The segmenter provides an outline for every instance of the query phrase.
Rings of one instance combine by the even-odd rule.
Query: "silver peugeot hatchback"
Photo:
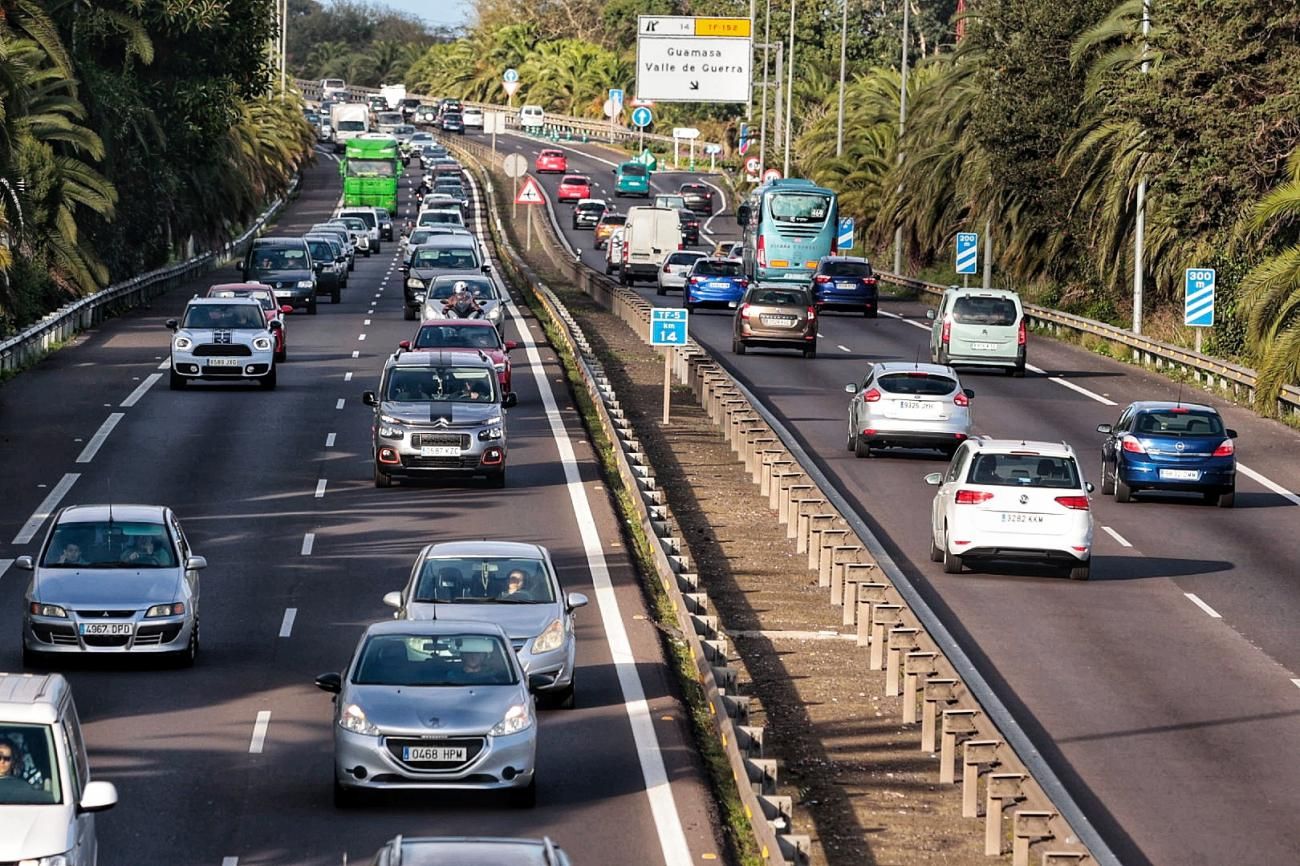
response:
[[[576,638],[574,630],[574,612],[589,603],[585,594],[563,592],[548,550],[539,544],[504,541],[456,541],[428,545],[419,553],[405,589],[384,595],[384,603],[397,609],[397,618],[422,620],[450,618],[499,623],[506,631],[523,667],[530,676],[542,675],[548,680],[538,685],[538,692],[560,707],[574,707],[576,678]]]
[[[962,386],[955,370],[948,366],[907,362],[885,362],[872,365],[861,383],[850,383],[844,388],[852,396],[848,408],[849,425],[846,447],[858,457],[871,457],[873,449],[891,447],[937,449],[950,456],[972,433],[971,401],[975,392]]]
[[[207,566],[205,558],[194,554],[175,514],[168,507],[152,505],[85,505],[65,507],[57,514],[38,556],[16,558],[15,567],[34,572],[25,596],[23,630],[24,663],[31,666],[56,654],[100,653],[165,654],[183,666],[193,665],[199,650],[199,571]]]

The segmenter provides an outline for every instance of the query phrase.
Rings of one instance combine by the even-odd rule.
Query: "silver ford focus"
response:
[[[503,630],[489,622],[438,621],[386,621],[368,626],[343,673],[323,673],[316,678],[317,687],[337,695],[334,719],[334,794],[337,807],[352,806],[365,791],[413,789],[479,789],[508,791],[514,806],[531,807],[536,802],[536,714],[528,680]]]
[[[847,449],[859,457],[871,457],[873,450],[890,447],[938,449],[950,457],[972,433],[972,390],[963,388],[956,372],[952,367],[938,364],[892,361],[873,364],[860,384],[851,382],[844,388],[849,395]]]
[[[24,556],[15,560],[16,567],[34,572],[25,596],[23,628],[24,663],[30,666],[57,653],[89,653],[169,654],[184,666],[193,665],[199,649],[199,571],[207,566],[205,558],[194,554],[175,514],[168,507],[152,505],[84,505],[64,507],[55,517],[38,557]]]

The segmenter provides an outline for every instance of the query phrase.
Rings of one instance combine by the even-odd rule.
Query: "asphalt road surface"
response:
[[[94,776],[118,785],[120,805],[98,818],[102,866],[154,863],[233,866],[362,862],[394,834],[551,835],[581,864],[621,863],[630,850],[652,863],[681,866],[718,852],[710,799],[684,717],[586,439],[552,351],[532,343],[541,333],[530,316],[509,325],[519,406],[508,414],[511,470],[507,489],[492,492],[476,482],[373,488],[369,439],[371,412],[359,401],[362,390],[374,387],[384,359],[416,326],[402,321],[398,244],[385,243],[380,254],[359,260],[341,303],[287,317],[288,355],[274,392],[222,383],[167,390],[168,317],[179,315],[189,295],[238,277],[232,265],[97,329],[0,389],[0,635],[0,670],[20,671],[20,610],[29,575],[8,567],[15,556],[37,551],[51,506],[109,501],[158,503],[173,506],[209,567],[203,574],[202,651],[196,668],[177,672],[123,658],[66,668],[86,731]],[[466,538],[520,539],[549,545],[566,589],[585,592],[592,603],[579,612],[577,709],[541,712],[538,807],[518,811],[489,796],[401,796],[342,813],[331,804],[331,697],[312,686],[315,674],[342,667],[366,624],[391,614],[380,597],[404,584],[414,555],[425,542]],[[337,165],[322,154],[274,233],[296,233],[331,214],[340,198]]]
[[[848,382],[861,382],[868,363],[927,357],[929,324],[920,303],[886,301],[879,320],[833,313],[822,316],[818,358],[806,361],[793,352],[762,349],[731,355],[732,312],[698,309],[691,317],[691,333],[781,418],[869,523],[996,688],[1125,864],[1272,864],[1296,862],[1300,842],[1300,648],[1294,628],[1300,616],[1300,435],[1211,398],[1239,435],[1237,507],[1229,511],[1172,496],[1122,505],[1097,493],[1093,497],[1096,538],[1092,581],[1082,584],[1027,568],[1001,568],[949,577],[927,557],[932,491],[921,477],[946,465],[935,453],[894,451],[862,461],[846,451]],[[1137,399],[1177,399],[1179,386],[1130,366],[1031,335],[1026,379],[964,370],[962,383],[977,392],[973,407],[978,434],[1069,442],[1076,449],[1089,479],[1098,484],[1101,438],[1095,425],[1116,420],[1124,404]],[[618,155],[602,148],[561,144],[569,153],[569,171],[589,174],[602,186],[592,194],[613,199],[610,169]],[[604,261],[585,231],[570,230],[567,204],[555,208],[561,228],[588,265],[603,272]],[[701,248],[738,236],[731,199],[709,224]],[[509,135],[497,143],[531,157],[547,143]],[[664,170],[653,175],[656,191],[673,192],[689,175]],[[636,288],[652,304],[680,305],[680,292],[659,298],[649,283]],[[559,176],[541,175],[541,183],[553,200]],[[620,210],[642,203],[640,199],[615,199]]]

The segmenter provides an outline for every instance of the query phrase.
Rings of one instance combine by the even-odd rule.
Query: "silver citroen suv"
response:
[[[505,410],[515,405],[515,394],[503,392],[492,359],[482,352],[398,351],[386,361],[378,391],[363,392],[363,402],[374,409],[372,436],[375,487],[389,487],[395,478],[485,476],[492,487],[505,486],[507,453]]]

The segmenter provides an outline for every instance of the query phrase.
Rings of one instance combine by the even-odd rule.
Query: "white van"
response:
[[[651,207],[633,207],[628,209],[624,232],[623,265],[620,271],[620,282],[627,287],[638,279],[653,282],[657,281],[659,271],[668,255],[684,248],[679,215],[675,209]]]
[[[519,120],[520,127],[526,130],[540,130],[544,125],[544,112],[542,107],[538,105],[525,105],[520,109]]]
[[[109,809],[117,803],[117,791],[111,783],[90,780],[88,760],[70,686],[62,675],[0,674],[0,829],[0,863],[59,863],[68,866],[95,866],[97,855],[95,813]]]

